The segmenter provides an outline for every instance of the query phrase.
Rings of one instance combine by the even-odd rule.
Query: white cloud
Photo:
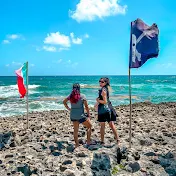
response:
[[[155,66],[166,69],[172,68],[170,69],[175,68],[176,68],[176,65],[172,63],[165,63],[163,64],[158,64]]]
[[[172,63],[166,63],[168,64],[163,64],[165,68],[176,68],[176,64]]]
[[[23,64],[22,63],[13,61],[12,63],[4,65],[7,67],[16,66],[21,67]]]
[[[89,38],[89,36],[90,35],[86,34],[85,33],[84,38]]]
[[[51,52],[56,52],[56,47],[50,46],[43,46],[43,50]]]
[[[65,66],[68,68],[76,68],[78,64],[77,62],[72,62],[71,60],[67,60],[69,61],[65,62]]]
[[[76,38],[74,37],[74,33],[73,32],[71,33],[70,34],[71,39],[74,44],[82,44],[82,39],[80,38]]]
[[[15,34],[10,34],[12,35],[8,35],[7,38],[15,40],[14,39],[20,38],[19,37],[19,35]]]
[[[6,40],[5,38],[2,43],[5,44],[9,44],[13,41],[12,40],[20,39],[25,40],[25,38],[20,34],[10,34],[6,36]]]
[[[104,17],[113,16],[119,14],[125,14],[127,6],[126,5],[124,6],[119,5],[119,0],[79,0],[81,1],[77,4],[76,9],[75,11],[69,11],[71,18],[72,18],[79,22],[84,21],[93,21],[98,18],[102,19]]]
[[[43,42],[49,45],[44,45],[44,46],[40,48],[41,47],[33,46],[36,47],[36,51],[40,51],[43,50],[51,52],[60,52],[64,50],[69,50],[69,49],[71,46],[71,44],[82,44],[83,38],[89,38],[89,36],[90,35],[86,34],[82,36],[84,37],[80,38],[74,36],[76,35],[72,32],[71,31],[70,36],[66,36],[66,35],[59,33],[61,32],[55,32],[57,33],[53,33],[47,34],[47,36],[44,40]],[[59,49],[58,47],[57,49],[56,45],[60,45]]]
[[[13,60],[12,65],[21,66],[22,66],[22,63],[18,62],[14,62]]]
[[[70,41],[69,37],[63,34],[60,34],[60,32],[55,32],[57,33],[52,33],[48,34],[46,38],[44,39],[44,43],[47,44],[60,45],[64,47],[70,47]]]
[[[50,52],[60,52],[64,50],[69,50],[69,48],[65,48],[61,47],[62,48],[57,48],[54,46],[50,46],[44,45],[43,47],[33,46],[37,49],[35,50],[38,51],[38,52],[44,50]]]
[[[25,39],[21,36],[23,35],[17,34],[11,34],[6,36],[8,37],[6,38],[13,40],[21,38]]]
[[[8,40],[3,40],[3,44],[10,44],[10,41]]]
[[[59,48],[59,52],[65,50],[69,50],[69,48],[61,48],[63,47]]]
[[[172,63],[168,63],[166,66],[166,68],[169,68],[173,66],[173,64]]]

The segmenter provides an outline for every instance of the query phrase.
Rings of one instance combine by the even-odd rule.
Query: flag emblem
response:
[[[159,32],[158,28],[156,24],[154,24],[151,26],[149,26],[139,19],[137,19],[131,23],[131,32],[130,49],[129,68],[136,68],[140,67],[149,59],[155,57],[157,57],[159,53],[159,49],[158,36]]]

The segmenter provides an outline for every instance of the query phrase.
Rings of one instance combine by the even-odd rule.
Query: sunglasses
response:
[[[105,83],[105,82],[100,80],[99,83]]]

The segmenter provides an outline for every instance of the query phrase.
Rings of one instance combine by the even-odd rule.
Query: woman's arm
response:
[[[70,111],[71,110],[67,103],[68,101],[68,99],[66,97],[63,101],[63,103],[66,109]]]
[[[101,100],[98,98],[97,97],[97,102],[103,104],[107,104],[107,94],[105,90],[103,90],[102,93],[103,100]]]
[[[90,118],[90,114],[88,105],[87,100],[84,100],[84,105],[89,118]]]

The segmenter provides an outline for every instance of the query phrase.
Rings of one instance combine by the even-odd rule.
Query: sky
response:
[[[150,0],[146,1],[138,0],[51,0],[0,0],[0,7],[0,76],[15,76],[14,71],[22,66],[22,64],[27,61],[29,62],[29,75],[33,76],[36,75],[128,75],[129,52],[130,34],[130,22],[139,18],[149,25],[156,23],[159,28],[159,42],[160,50],[158,58],[149,59],[141,68],[131,70],[131,75],[176,75],[176,21],[176,10],[175,12],[176,1],[160,0]]]

